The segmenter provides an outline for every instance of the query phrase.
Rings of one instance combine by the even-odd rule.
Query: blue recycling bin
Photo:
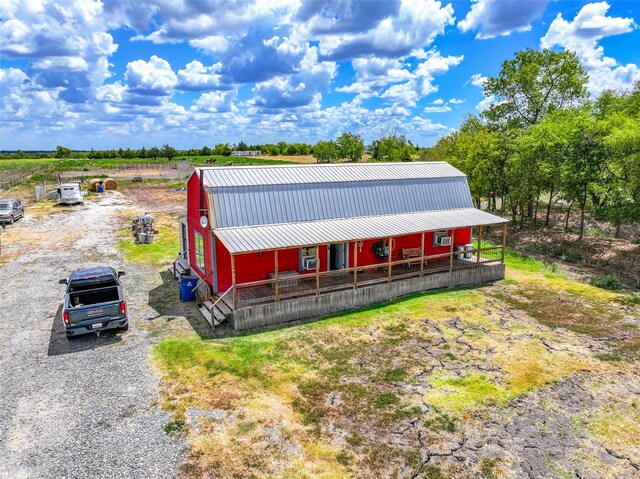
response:
[[[104,191],[104,186],[100,184],[99,186],[98,184],[98,187],[97,192],[99,193],[103,193]]]
[[[195,288],[197,283],[195,277],[191,276],[181,276],[179,280],[180,296],[180,300],[183,302],[189,302],[194,300],[195,296]]]

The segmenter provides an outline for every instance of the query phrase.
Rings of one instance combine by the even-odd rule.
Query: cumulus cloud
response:
[[[178,70],[177,77],[177,83],[176,88],[181,90],[194,91],[207,91],[221,88],[220,80],[221,75],[217,73],[221,68],[221,64],[217,63],[209,67],[205,67],[201,62],[194,60],[186,65],[184,69]]]
[[[167,61],[153,54],[148,62],[143,60],[138,60],[128,63],[126,69],[125,78],[129,91],[140,95],[161,96],[166,96],[171,94],[173,89],[177,83],[177,78],[170,65]]]
[[[640,71],[636,64],[619,65],[615,58],[604,56],[604,48],[598,44],[601,39],[630,32],[636,27],[633,18],[613,17],[606,16],[610,6],[606,1],[584,5],[572,21],[566,21],[560,12],[551,24],[545,36],[541,38],[540,43],[541,47],[548,48],[559,46],[576,52],[580,60],[587,70],[590,76],[589,90],[594,94],[608,88],[615,89],[622,89],[629,88],[635,79],[640,78]]]
[[[205,93],[200,96],[192,109],[199,112],[220,113],[235,111],[238,111],[233,102],[238,92],[234,91],[227,91],[225,92],[217,92]]]
[[[441,106],[428,106],[423,109],[424,113],[440,113],[447,112],[451,111],[451,107],[447,105],[443,105]]]
[[[478,30],[476,39],[486,39],[508,35],[514,32],[523,32],[531,30],[531,22],[538,18],[544,11],[548,2],[546,0],[524,1],[502,0],[474,0],[470,10],[464,18],[458,22],[458,28],[463,32]]]
[[[461,104],[465,102],[465,100],[463,99],[459,99],[453,98],[449,100],[449,103],[454,104]]]
[[[379,57],[395,57],[408,55],[414,50],[430,45],[438,34],[443,34],[446,26],[454,23],[453,8],[450,4],[442,6],[441,2],[434,0],[402,0],[400,4],[396,15],[383,18],[372,28],[362,31],[343,32],[339,34],[327,34],[319,38],[320,53],[322,57],[333,60],[341,60],[351,58],[363,57],[371,55]],[[371,1],[365,4],[370,5]]]

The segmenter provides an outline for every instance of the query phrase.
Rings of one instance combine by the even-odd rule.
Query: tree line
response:
[[[465,173],[476,204],[479,208],[483,197],[489,210],[495,210],[499,199],[503,210],[510,212],[513,222],[522,224],[525,218],[537,220],[540,209],[544,209],[544,223],[548,226],[552,202],[562,200],[568,204],[565,220],[566,230],[572,209],[580,213],[580,238],[584,236],[585,212],[590,209],[598,218],[609,220],[615,227],[618,236],[621,224],[633,224],[640,221],[640,82],[636,82],[631,91],[605,91],[595,98],[589,98],[586,88],[588,76],[574,52],[527,49],[515,54],[515,58],[505,61],[498,76],[487,79],[484,84],[485,96],[493,96],[493,105],[479,115],[468,115],[458,131],[440,139],[435,146],[420,151],[419,155],[422,160],[447,161]]]

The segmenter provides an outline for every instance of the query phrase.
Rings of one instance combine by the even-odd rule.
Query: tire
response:
[[[13,215],[12,215],[9,221],[9,224],[14,224],[14,222],[15,220]]]

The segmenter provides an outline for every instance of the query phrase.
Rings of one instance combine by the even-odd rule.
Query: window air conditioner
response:
[[[315,270],[317,266],[317,259],[315,258],[310,257],[306,257],[304,258],[303,259],[303,269],[306,270]]]
[[[435,237],[435,245],[438,246],[450,246],[451,244],[451,237],[442,235],[442,236],[439,235]]]

